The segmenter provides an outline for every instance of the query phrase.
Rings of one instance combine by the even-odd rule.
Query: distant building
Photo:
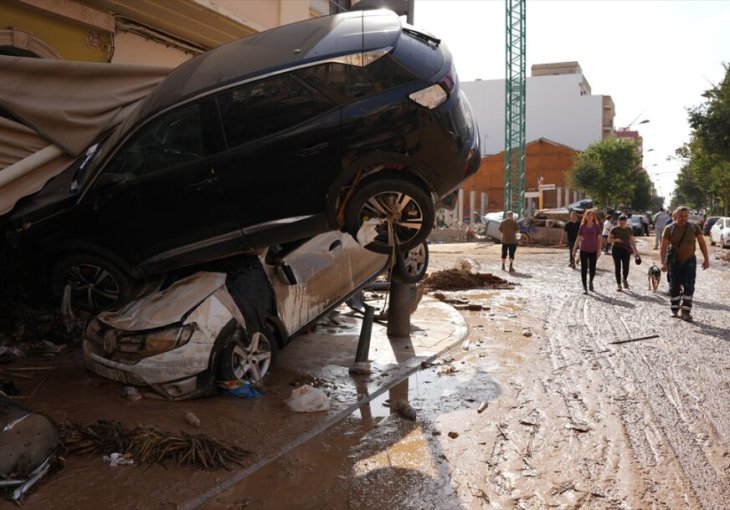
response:
[[[573,164],[578,152],[569,147],[544,138],[526,144],[525,188],[527,196],[526,201],[526,211],[532,212],[538,208],[538,185],[541,177],[543,185],[555,188],[543,191],[543,208],[562,207],[583,197],[583,195],[567,188],[564,183],[564,174]],[[478,211],[482,206],[481,199],[485,197],[486,203],[483,207],[485,211],[500,211],[504,209],[504,170],[503,151],[483,158],[479,171],[473,176],[463,183],[464,197],[465,204],[470,204],[471,196],[474,196],[474,204]]]
[[[555,190],[545,191],[543,207],[562,207],[584,196],[565,186],[564,173],[571,167],[576,154],[584,150],[593,143],[614,136],[615,107],[611,96],[591,95],[591,88],[577,61],[534,65],[526,83],[526,166],[525,189],[527,195],[526,210],[535,210],[538,199],[529,196],[537,192],[537,177],[543,177],[543,185],[555,186]],[[505,79],[462,81],[462,89],[469,99],[479,126],[484,157],[479,172],[464,185],[465,198],[471,190],[477,194],[477,207],[484,208],[479,200],[483,191],[489,199],[486,209],[490,211],[503,210],[503,160],[505,121]]]

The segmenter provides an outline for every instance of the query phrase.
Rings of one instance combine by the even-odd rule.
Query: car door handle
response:
[[[307,157],[318,153],[322,151],[328,147],[328,142],[323,142],[318,144],[308,147],[300,149],[296,151],[297,156],[303,157]]]
[[[216,178],[215,170],[211,169],[209,175],[201,180],[189,183],[185,186],[188,188],[193,189],[201,188],[212,184],[215,182]]]

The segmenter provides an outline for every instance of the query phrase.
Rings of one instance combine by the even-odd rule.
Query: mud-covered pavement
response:
[[[517,249],[516,273],[500,272],[498,244],[431,245],[430,271],[451,268],[467,257],[480,264],[482,273],[493,273],[515,283],[514,289],[473,289],[442,294],[486,307],[480,311],[461,311],[470,326],[465,338],[455,332],[446,344],[453,347],[423,366],[417,360],[402,379],[395,367],[408,361],[409,344],[393,345],[395,357],[369,376],[349,377],[346,367],[332,362],[337,357],[350,360],[356,349],[344,315],[320,326],[319,331],[331,335],[332,350],[323,351],[306,336],[280,352],[279,367],[266,381],[264,397],[250,401],[223,396],[180,403],[148,399],[132,402],[121,399],[120,385],[83,372],[77,352],[57,361],[42,381],[26,381],[31,406],[57,419],[90,423],[100,418],[176,431],[182,428],[231,441],[253,452],[250,463],[238,470],[209,472],[174,466],[109,467],[99,458],[69,458],[64,469],[36,486],[25,502],[25,508],[371,509],[574,508],[726,508],[730,493],[730,263],[712,257],[711,268],[698,276],[693,324],[669,318],[665,279],[656,295],[647,289],[646,269],[656,254],[640,241],[644,264],[631,268],[629,292],[616,292],[611,259],[599,258],[596,292],[583,295],[578,271],[567,267],[567,250],[535,246]],[[307,382],[327,390],[335,412],[294,415],[281,405],[293,386]],[[407,400],[417,413],[413,422],[385,405],[388,401]],[[203,424],[199,430],[183,424],[186,411],[197,413]],[[429,332],[415,328],[411,336],[417,340]],[[647,339],[623,343],[614,342],[657,335]],[[712,246],[713,254],[729,252]],[[15,506],[2,500],[0,508]]]
[[[204,508],[437,508],[441,509],[504,508],[726,508],[730,490],[730,264],[713,257],[722,250],[711,247],[711,268],[698,275],[693,324],[670,318],[665,279],[656,294],[649,291],[646,273],[649,263],[658,257],[646,240],[638,242],[645,263],[631,268],[629,292],[616,292],[611,258],[599,258],[596,292],[583,295],[578,271],[568,268],[564,249],[532,247],[517,250],[516,273],[504,277],[519,284],[514,290],[483,291],[475,290],[447,293],[489,306],[486,311],[464,312],[470,327],[468,340],[389,391],[391,398],[407,395],[418,416],[414,423],[383,406],[386,394],[325,433],[274,462],[210,501]],[[481,264],[481,271],[499,273],[498,246],[488,244],[432,245],[430,270],[452,267],[459,258],[469,257]],[[648,339],[623,343],[614,342],[655,335]]]

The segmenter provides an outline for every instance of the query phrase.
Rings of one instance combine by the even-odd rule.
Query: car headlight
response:
[[[158,330],[150,331],[143,335],[135,335],[143,337],[142,346],[140,353],[143,357],[148,357],[172,350],[186,344],[192,336],[195,330],[195,324],[188,324],[181,327],[173,328],[167,328]]]
[[[409,98],[420,105],[429,109],[434,109],[446,101],[449,96],[439,83],[410,94]]]
[[[168,327],[140,332],[128,332],[109,327],[97,320],[92,320],[87,328],[85,338],[85,349],[95,354],[120,363],[133,364],[145,358],[173,350],[182,346],[189,342],[196,329],[195,323],[180,326]]]

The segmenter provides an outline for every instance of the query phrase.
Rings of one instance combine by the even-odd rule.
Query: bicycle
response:
[[[535,235],[537,231],[536,225],[532,224],[529,219],[525,218],[518,222],[519,228],[519,234],[518,241],[519,245],[524,246],[532,243]]]

